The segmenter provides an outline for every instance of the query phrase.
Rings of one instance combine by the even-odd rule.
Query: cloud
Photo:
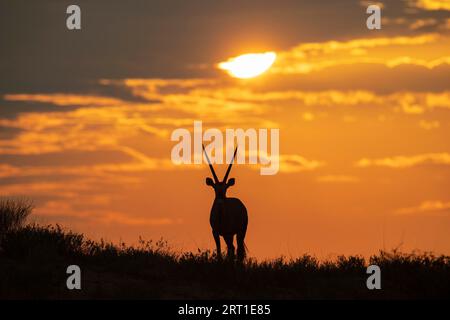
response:
[[[9,177],[26,177],[37,176],[58,175],[81,176],[96,176],[98,177],[113,173],[137,173],[149,171],[154,171],[177,170],[182,168],[174,164],[170,159],[160,158],[147,158],[144,162],[109,163],[92,165],[76,166],[16,166],[5,164],[0,165],[0,177],[4,178]],[[196,168],[196,166],[189,166],[192,168]]]
[[[145,96],[146,89],[151,93],[147,98],[156,98],[162,102],[150,104],[120,102],[118,106],[110,106],[106,103],[100,107],[82,107],[93,102],[92,97],[77,95],[76,99],[65,100],[68,96],[59,94],[49,95],[32,95],[8,96],[8,98],[29,102],[42,101],[64,105],[80,102],[80,108],[68,111],[52,112],[33,112],[23,113],[12,119],[0,119],[0,125],[9,128],[21,129],[16,135],[8,139],[0,140],[0,154],[22,156],[64,153],[74,151],[86,153],[108,151],[118,151],[129,156],[132,161],[116,163],[104,163],[84,165],[30,166],[17,166],[6,164],[0,166],[0,177],[22,177],[66,175],[71,176],[103,176],[113,173],[137,173],[147,171],[187,169],[173,164],[169,157],[170,153],[161,158],[150,156],[145,152],[131,146],[128,142],[134,138],[142,141],[142,133],[151,133],[157,138],[164,138],[166,145],[171,127],[182,126],[192,129],[194,117],[198,117],[206,121],[215,121],[214,126],[217,127],[243,123],[247,126],[267,128],[275,127],[276,123],[263,117],[261,100],[270,99],[284,99],[283,94],[274,92],[272,96],[265,97],[249,91],[246,97],[235,88],[230,88],[234,95],[215,87],[216,81],[189,79],[185,80],[137,79],[128,79],[117,82],[102,80],[103,84],[114,84],[131,86],[131,90]],[[281,172],[296,172],[315,169],[323,165],[321,161],[309,160],[297,155],[281,155]],[[300,93],[291,93],[293,98],[303,99],[310,103],[328,98],[321,97],[315,98],[313,94]],[[159,113],[162,107],[168,110],[182,110],[187,113],[164,115]],[[324,94],[331,97],[330,101],[343,99],[338,92]],[[355,93],[355,96],[364,96],[366,93]],[[193,170],[199,166],[188,166]],[[255,99],[260,101],[249,101]]]
[[[408,20],[402,17],[400,18],[395,18],[383,17],[382,24],[383,22],[383,25],[391,26],[392,25],[403,25],[407,23],[408,21]]]
[[[249,125],[256,124],[260,124],[267,121],[260,119],[263,114],[271,110],[265,105],[260,103],[256,103],[243,99],[233,99],[226,95],[220,94],[220,88],[224,88],[224,83],[213,79],[126,79],[113,84],[127,87],[136,95],[148,99],[157,99],[161,101],[160,104],[167,110],[175,110],[183,113],[188,114],[197,119],[201,118],[205,122],[212,121],[226,124],[226,125],[243,123],[244,122]]]
[[[55,200],[51,200],[36,208],[35,209],[35,215],[40,218],[45,217],[45,218],[60,217],[62,214],[65,218],[82,220],[85,222],[91,222],[103,224],[118,224],[132,226],[156,226],[176,224],[182,223],[182,219],[175,219],[163,217],[147,218],[136,217],[125,213],[106,209],[99,209],[99,208],[88,210],[75,208],[73,205],[65,200],[59,201]],[[85,205],[89,205],[89,203],[84,203]]]
[[[447,0],[409,0],[409,4],[410,6],[422,9],[431,11],[442,10],[450,11],[450,2]]]
[[[441,108],[450,109],[450,92],[434,93],[420,93],[404,92],[402,93],[396,93],[389,96],[387,100],[394,104],[398,110],[402,111],[408,114],[421,114],[427,111],[432,110],[436,108]]]
[[[129,88],[134,96],[143,98],[147,100],[158,100],[171,93],[181,93],[186,92],[200,86],[211,86],[216,84],[218,80],[212,79],[166,79],[156,78],[148,79],[138,78],[136,79],[131,78],[120,80],[100,79],[100,84],[110,86],[124,87]]]
[[[393,213],[400,215],[418,214],[433,213],[443,213],[450,210],[450,202],[438,201],[424,201],[418,206],[403,208],[398,209]]]
[[[275,91],[270,91],[268,90],[263,92],[253,91],[250,89],[243,89],[239,87],[224,87],[226,88],[221,88],[205,90],[197,89],[194,94],[217,99],[224,99],[226,98],[233,101],[260,102],[268,102],[299,101],[306,105],[324,105],[329,106],[343,104],[354,105],[376,101],[376,95],[372,92],[361,90],[356,90],[342,91],[336,90],[314,91],[291,90]]]
[[[405,113],[418,114],[437,108],[445,108],[450,109],[450,91],[436,92],[425,92],[403,91],[385,95],[380,95],[368,90],[327,90],[317,91],[295,90],[258,90],[249,86],[245,88],[241,86],[217,82],[213,85],[209,82],[204,82],[205,86],[199,85],[193,89],[184,90],[192,85],[188,79],[185,86],[181,80],[174,82],[184,89],[183,93],[161,92],[154,93],[163,102],[166,107],[182,110],[186,112],[190,110],[197,113],[196,115],[207,121],[216,118],[226,117],[229,123],[239,123],[243,117],[235,117],[236,112],[244,113],[247,124],[251,116],[255,117],[255,122],[266,114],[273,112],[272,103],[291,101],[297,101],[306,106],[332,106],[343,105],[356,106],[369,104],[382,106],[390,105]],[[141,79],[138,83],[144,82],[151,88],[155,86],[152,82],[161,83],[158,79],[149,79],[145,81]],[[128,79],[126,82],[135,83]],[[174,87],[172,90],[178,91]]]
[[[432,18],[428,18],[426,19],[419,19],[413,22],[409,27],[411,30],[415,30],[423,28],[423,27],[434,26],[438,24],[438,22],[436,19]]]
[[[343,175],[322,175],[324,176],[320,176],[317,178],[317,182],[326,183],[354,183],[359,181],[360,180],[359,178],[355,176]]]
[[[450,52],[439,47],[443,43],[450,43],[450,38],[434,33],[415,36],[406,36],[371,38],[363,38],[346,41],[335,41],[304,43],[285,51],[277,52],[278,57],[276,62],[269,71],[269,73],[276,74],[306,74],[332,67],[342,65],[367,64],[379,64],[391,68],[406,64],[424,67],[428,69],[432,69],[442,65],[446,65],[450,64]],[[422,54],[426,49],[431,50],[438,47],[441,49],[436,51],[434,56]]]
[[[317,169],[324,166],[326,162],[315,160],[311,160],[307,159],[302,156],[293,154],[286,154],[284,155],[280,155],[280,172],[287,173],[295,173],[305,171],[309,171]]]
[[[362,168],[372,167],[376,166],[380,167],[399,168],[408,168],[424,164],[450,165],[450,153],[428,153],[426,154],[422,154],[410,156],[399,156],[383,158],[375,159],[363,158],[356,162],[356,166]]]
[[[450,18],[448,18],[444,21],[446,22],[442,25],[442,28],[446,30],[450,30]]]
[[[154,121],[150,116],[156,113],[155,107],[151,105],[125,105],[115,107],[81,108],[72,111],[50,112],[31,112],[19,114],[15,119],[0,119],[0,125],[7,128],[22,129],[13,138],[0,140],[0,154],[40,154],[73,150],[88,151],[121,149],[121,141],[145,133],[160,137],[168,137],[169,130],[158,125],[158,117]]]
[[[440,122],[435,120],[433,121],[422,120],[419,122],[419,126],[424,129],[426,130],[430,130],[439,128],[440,126]]]
[[[153,104],[120,102],[118,106],[82,107],[74,110],[55,112],[34,112],[22,113],[12,119],[0,119],[0,126],[18,130],[15,135],[6,139],[0,139],[0,154],[21,156],[65,153],[69,151],[92,152],[118,151],[130,157],[130,161],[125,161],[118,163],[104,163],[84,165],[36,166],[16,166],[4,163],[0,165],[0,177],[26,177],[52,175],[86,176],[90,175],[103,176],[113,173],[134,173],[163,170],[176,170],[182,168],[173,164],[169,157],[169,152],[161,158],[147,155],[152,152],[149,148],[135,147],[129,142],[134,140],[141,140],[148,134],[155,138],[148,143],[153,143],[158,140],[167,144],[167,138],[172,128],[183,127],[191,129],[194,119],[201,118],[218,128],[240,124],[244,124],[248,127],[274,128],[278,126],[274,119],[267,119],[267,115],[279,111],[284,102],[293,101],[296,108],[309,107],[335,107],[342,106],[390,108],[395,111],[413,114],[419,114],[441,108],[450,110],[450,92],[401,92],[385,95],[380,95],[370,91],[360,90],[341,91],[337,90],[313,91],[290,90],[284,91],[264,91],[207,80],[183,79],[166,80],[156,79],[128,79],[121,81],[110,82],[103,80],[107,84],[136,86],[144,96],[147,89],[161,102]],[[280,172],[296,172],[314,170],[325,165],[323,161],[306,159],[300,155],[280,155]],[[357,164],[361,167],[379,165],[395,167],[397,163],[410,163],[401,157],[400,158],[371,160],[363,159]],[[38,94],[39,99],[54,103],[62,103],[59,94],[45,96]],[[437,123],[423,120],[418,123],[424,129],[437,128]],[[304,120],[313,120],[317,115],[309,110],[301,113]],[[23,102],[36,100],[34,95],[22,95]],[[335,180],[346,180],[342,177],[324,177],[321,182]],[[89,95],[85,101],[81,95],[77,95],[77,101],[94,102]],[[434,158],[424,160],[420,157],[408,161],[439,161]],[[346,121],[354,121],[355,117],[346,115]],[[225,113],[230,116],[222,117]]]
[[[114,105],[123,104],[123,101],[119,99],[108,97],[85,95],[63,94],[6,94],[3,98],[7,101],[39,102],[40,103],[49,103],[60,106],[109,106]]]
[[[16,196],[25,194],[29,196],[45,196],[49,194],[56,197],[69,198],[75,197],[81,192],[89,191],[91,188],[88,181],[84,179],[76,179],[69,182],[55,182],[47,181],[28,183],[17,183],[4,185],[0,185],[0,189],[2,196]],[[14,175],[3,174],[5,173],[1,170],[4,168],[0,168],[0,177],[20,176],[21,172],[19,169]]]
[[[281,154],[277,156],[276,154],[272,154],[269,156],[261,151],[255,150],[250,150],[248,155],[257,157],[260,165],[249,165],[251,169],[258,170],[261,168],[266,168],[270,166],[276,166],[273,164],[278,162],[279,166],[277,172],[286,173],[296,173],[306,171],[312,171],[322,167],[326,165],[326,163],[322,161],[309,159],[297,154]]]
[[[385,8],[385,6],[382,2],[378,1],[362,0],[358,3],[363,7],[367,7],[371,5],[375,5],[381,8],[381,9]]]
[[[366,90],[335,90],[313,91],[294,90],[276,91],[266,91],[262,92],[235,87],[198,89],[191,93],[199,100],[203,99],[222,100],[225,105],[227,101],[240,102],[248,102],[258,108],[255,103],[262,102],[269,106],[275,103],[290,101],[300,102],[300,106],[324,106],[328,107],[343,106],[356,106],[369,105],[382,107],[391,106],[396,110],[411,114],[419,114],[439,108],[450,109],[450,91],[438,92],[397,92],[390,94],[382,95]],[[267,113],[271,107],[266,107]]]

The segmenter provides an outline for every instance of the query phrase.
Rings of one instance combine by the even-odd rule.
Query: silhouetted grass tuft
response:
[[[23,226],[28,216],[30,215],[33,208],[33,203],[25,198],[20,199],[8,198],[0,198],[0,235],[10,231],[15,230]]]

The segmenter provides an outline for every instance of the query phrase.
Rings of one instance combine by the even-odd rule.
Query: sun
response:
[[[242,79],[246,79],[255,77],[260,75],[269,69],[276,60],[276,52],[266,52],[264,53],[250,53],[231,58],[224,62],[218,64],[219,69],[225,70],[233,77]]]

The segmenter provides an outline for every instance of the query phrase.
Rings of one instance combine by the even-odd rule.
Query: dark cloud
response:
[[[5,101],[4,97],[0,97],[0,105],[1,103],[0,112],[0,118],[15,118],[18,114],[28,112],[58,112],[63,111],[61,106],[54,105],[54,104],[34,102],[12,101]],[[69,106],[63,107],[64,111],[68,111],[75,110],[78,106]],[[4,129],[1,129],[3,135]]]
[[[0,86],[3,92],[34,91],[51,90],[55,92],[76,91],[86,86],[89,82],[102,78],[163,78],[207,77],[216,73],[212,65],[231,55],[250,50],[284,49],[302,42],[320,41],[369,35],[365,23],[365,11],[358,1],[322,1],[318,3],[310,1],[244,1],[238,2],[221,0],[163,1],[76,1],[82,10],[82,31],[68,31],[65,26],[66,8],[72,1],[17,1],[2,2],[0,13],[0,36],[2,49],[0,53]],[[392,11],[399,6],[396,1],[386,6]]]
[[[32,166],[36,167],[45,166],[45,167],[50,166],[54,167],[63,166],[92,165],[105,163],[106,158],[108,163],[122,163],[130,160],[129,156],[118,151],[110,151],[106,150],[85,152],[67,150],[63,153],[60,152],[56,153],[47,153],[35,155],[16,155],[2,154],[2,159],[7,163],[13,164],[15,166]]]
[[[22,129],[18,128],[8,127],[0,126],[0,140],[12,139],[15,136],[21,132],[22,132]],[[1,112],[0,115],[1,117]]]

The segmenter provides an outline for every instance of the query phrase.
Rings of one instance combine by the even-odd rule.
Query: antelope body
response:
[[[246,208],[242,202],[236,198],[230,198],[226,197],[227,189],[235,184],[235,179],[231,177],[228,181],[228,176],[234,160],[236,156],[237,148],[235,150],[233,158],[222,181],[219,181],[213,167],[203,146],[204,151],[209,164],[210,169],[214,179],[206,178],[206,184],[214,188],[215,194],[215,199],[212,206],[210,216],[210,223],[217,250],[217,255],[220,260],[221,252],[220,235],[224,238],[228,248],[227,256],[233,260],[236,252],[233,243],[234,234],[236,235],[237,245],[237,255],[239,260],[245,259],[245,246],[244,239],[246,234],[248,222],[248,217]]]

